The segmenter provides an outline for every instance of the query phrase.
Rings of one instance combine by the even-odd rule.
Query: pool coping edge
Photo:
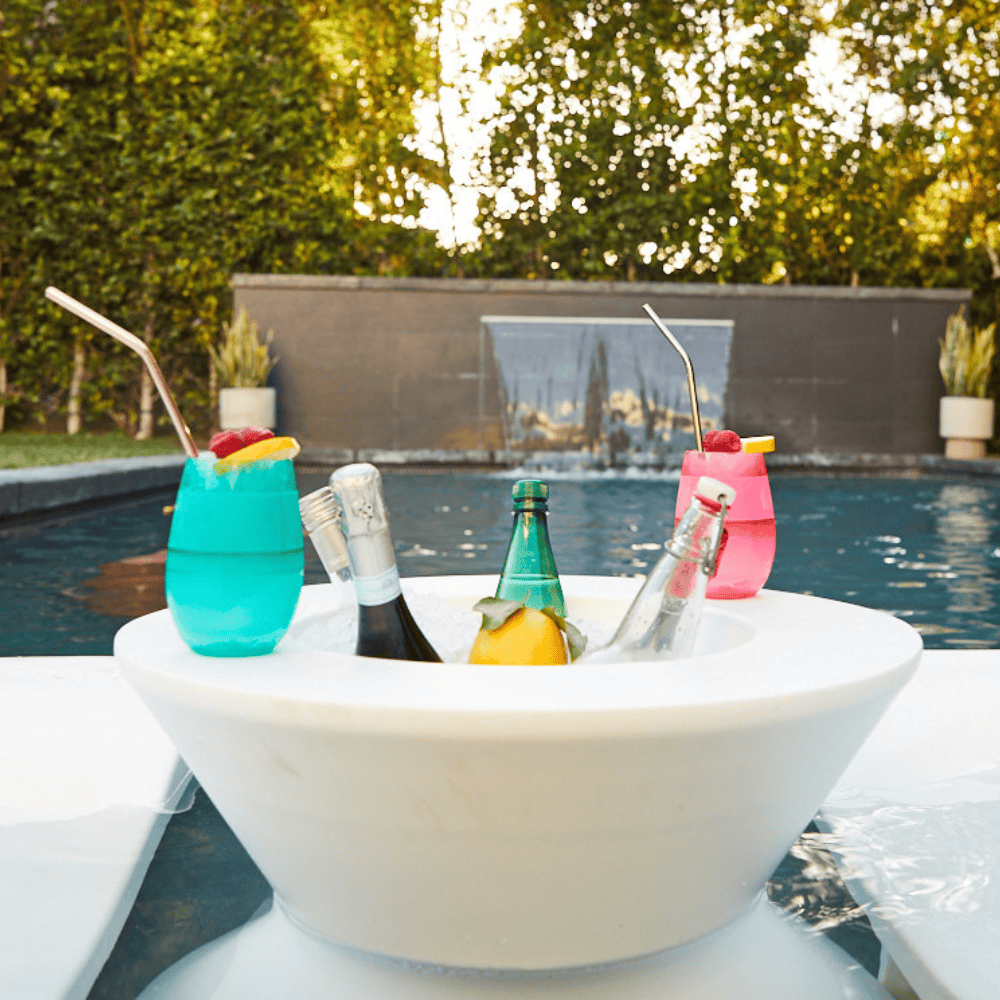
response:
[[[40,511],[70,506],[96,500],[103,500],[138,493],[178,486],[186,455],[178,454],[100,460],[62,465],[0,470],[0,519]]]
[[[179,454],[102,460],[62,465],[0,470],[0,519],[178,486],[186,456]],[[462,451],[439,449],[401,450],[325,448],[305,446],[296,463],[299,469],[325,470],[353,462],[369,462],[396,470],[459,470],[511,468],[527,464],[544,466],[546,452]],[[775,472],[893,473],[1000,476],[1000,457],[975,460],[952,459],[936,454],[923,455],[819,453],[767,455],[767,466]]]

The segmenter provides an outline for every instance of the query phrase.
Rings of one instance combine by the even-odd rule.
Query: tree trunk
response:
[[[155,387],[152,378],[143,364],[141,375],[140,410],[138,428],[134,440],[149,440],[153,433],[153,414],[154,392]]]
[[[67,417],[67,434],[74,435],[80,431],[82,423],[81,416],[81,392],[85,369],[86,350],[81,338],[74,341],[73,360],[73,368],[69,390]]]
[[[451,227],[452,246],[457,250],[458,245],[456,212],[452,190],[453,174],[444,110],[442,104],[443,75],[442,70],[441,40],[443,31],[443,4],[439,2],[436,11],[437,29],[434,44],[434,96],[436,105],[438,124],[441,136],[441,146],[445,182],[442,186],[448,200],[449,215]]]
[[[212,431],[218,430],[220,425],[219,412],[218,389],[218,379],[217,370],[214,361],[209,354],[209,379],[208,383],[209,399],[209,424]]]
[[[153,433],[153,411],[155,387],[151,376],[144,363],[141,367],[140,396],[140,405],[138,426],[134,440],[150,440]],[[143,335],[143,339],[147,345],[151,342],[155,327],[154,321],[151,317],[147,320]],[[147,251],[147,266],[151,255]]]
[[[986,245],[986,251],[992,266],[992,276],[993,280],[1000,280],[1000,256],[994,248],[987,242]]]

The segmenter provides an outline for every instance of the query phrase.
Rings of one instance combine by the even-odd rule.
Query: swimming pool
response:
[[[777,525],[777,552],[769,588],[808,593],[882,609],[905,619],[922,633],[927,648],[988,648],[1000,645],[1000,481],[943,477],[903,478],[793,474],[772,475]],[[0,524],[0,655],[110,654],[114,633],[128,618],[162,606],[162,564],[152,555],[165,549],[170,523],[162,508],[173,501],[170,492],[155,496],[5,527]],[[387,473],[384,478],[398,560],[403,576],[498,572],[510,533],[510,474]],[[568,478],[550,475],[552,544],[560,571],[567,574],[628,575],[644,573],[656,560],[673,519],[677,480],[663,475],[614,475]],[[307,543],[306,583],[324,582],[326,573]],[[301,493],[326,483],[327,473],[299,473]]]
[[[769,587],[845,600],[890,611],[919,628],[929,648],[978,648],[996,646],[1000,601],[1000,481],[949,477],[895,478],[783,473],[771,476],[778,524],[778,550]],[[168,539],[170,492],[0,528],[0,655],[110,654],[115,633],[127,618],[163,606],[161,553]],[[92,1000],[120,1000],[135,995],[159,970],[194,947],[242,923],[269,894],[269,887],[202,792],[191,811],[173,817],[118,943],[91,995]],[[510,487],[515,474],[386,473],[384,478],[398,558],[404,576],[498,571],[510,533]],[[614,575],[644,573],[655,561],[673,520],[676,478],[635,474],[569,478],[551,474],[551,535],[560,572]],[[828,854],[807,834],[773,875],[767,890],[774,900],[821,926],[873,972],[879,948],[866,919],[847,895]],[[306,582],[324,582],[326,573],[307,543]],[[327,482],[327,473],[300,473],[299,484],[303,494]]]

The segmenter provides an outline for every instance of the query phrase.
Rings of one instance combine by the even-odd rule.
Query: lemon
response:
[[[261,460],[277,461],[294,458],[300,451],[300,444],[293,437],[273,437],[256,442],[229,455],[215,463],[213,467],[216,474],[223,475],[240,466]]]
[[[477,634],[469,658],[469,663],[512,665],[553,665],[568,663],[566,643],[559,625],[549,616],[533,608],[522,607],[509,616],[502,624],[491,630],[484,628]]]
[[[747,437],[741,439],[742,451],[745,453],[766,453],[775,451],[775,440],[773,436],[769,435]]]

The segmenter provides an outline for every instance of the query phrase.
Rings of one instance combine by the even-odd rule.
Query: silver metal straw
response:
[[[185,451],[189,457],[198,458],[198,452],[189,429],[183,419],[161,371],[148,345],[141,339],[55,287],[49,286],[45,291],[46,298],[111,336],[136,352],[144,362],[157,388]]]
[[[695,440],[698,452],[703,452],[702,433],[695,378],[693,366],[688,354],[675,336],[662,321],[647,302],[642,308],[669,342],[681,356],[686,368],[688,386],[693,422]]]

